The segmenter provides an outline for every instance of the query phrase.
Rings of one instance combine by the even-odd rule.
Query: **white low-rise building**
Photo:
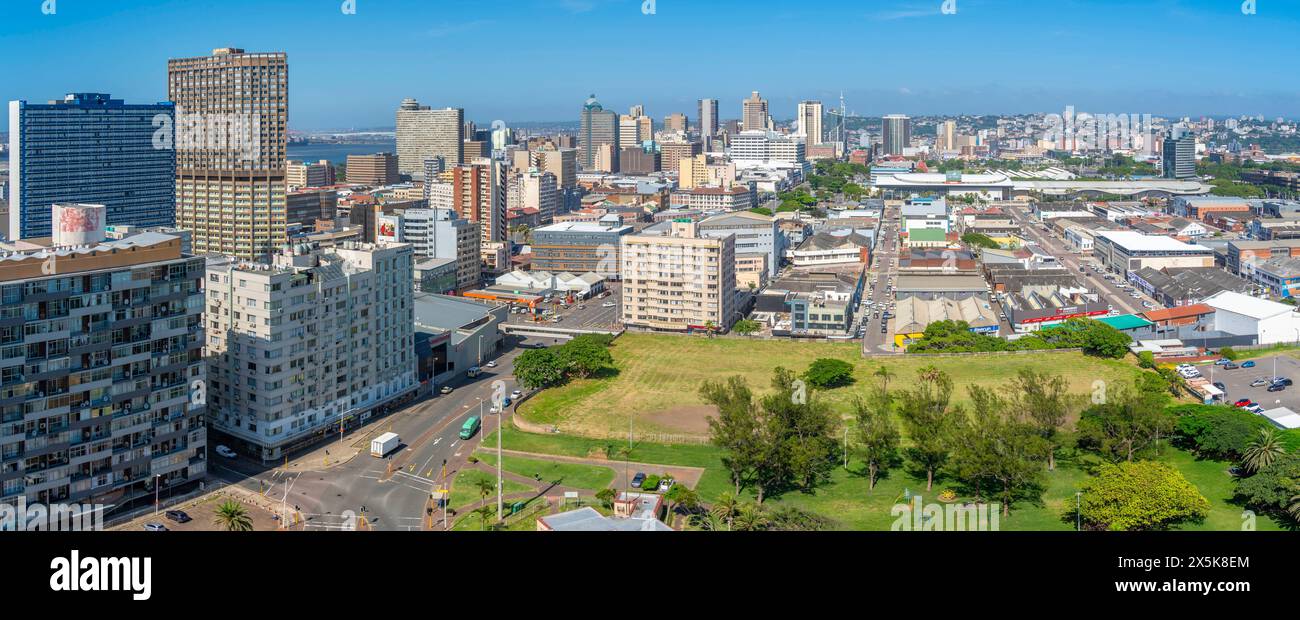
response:
[[[1300,315],[1296,307],[1229,291],[1223,291],[1206,299],[1202,302],[1214,309],[1212,329],[1236,335],[1258,335],[1258,344],[1263,345],[1294,342],[1300,342]]]

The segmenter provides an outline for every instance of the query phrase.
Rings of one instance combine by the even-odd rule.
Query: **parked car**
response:
[[[1235,406],[1239,408],[1244,408],[1249,406],[1254,403],[1249,399],[1240,399],[1234,403],[1234,407]]]
[[[1246,410],[1256,414],[1260,414],[1263,413],[1264,409],[1260,404],[1254,404],[1246,408]]]
[[[1270,385],[1267,389],[1268,392],[1280,392],[1285,390],[1286,386],[1282,384],[1275,383]]]
[[[494,361],[489,361],[484,365],[488,368],[496,368],[498,364]]]
[[[1227,389],[1225,384],[1221,382],[1213,382],[1212,385],[1218,389],[1222,391],[1226,391]]]
[[[613,308],[617,306],[618,305],[614,302],[604,302],[602,305],[603,308]]]
[[[664,493],[668,491],[675,485],[675,481],[671,478],[666,477],[661,479],[658,488],[659,493]]]
[[[453,388],[450,386],[444,386],[440,389],[440,393],[444,395],[453,393]]]
[[[192,519],[186,512],[179,510],[170,510],[165,512],[165,517],[170,520],[177,523],[186,523],[192,521]]]
[[[166,526],[160,523],[152,522],[146,523],[143,527],[144,531],[155,532],[165,532],[170,530]]]
[[[1242,368],[1253,368],[1257,365],[1255,361],[1245,361],[1247,362],[1243,362],[1240,366]]]
[[[522,395],[522,391],[517,389],[513,391],[512,390],[511,396],[512,398],[517,399],[521,397]]]
[[[231,449],[224,445],[219,445],[215,447],[215,452],[219,455],[225,458],[236,458],[237,454]]]
[[[1277,377],[1271,380],[1273,384],[1280,384],[1289,387],[1293,385],[1293,381],[1291,379],[1282,377]]]
[[[1257,379],[1250,384],[1250,387],[1262,387],[1271,383],[1265,379],[1261,378]]]
[[[1225,370],[1231,370],[1238,369],[1240,366],[1233,362],[1222,365]]]
[[[646,477],[646,474],[642,472],[637,472],[632,479],[631,484],[632,488],[640,488]]]

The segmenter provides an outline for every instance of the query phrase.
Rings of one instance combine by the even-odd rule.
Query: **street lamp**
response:
[[[159,500],[160,482],[161,474],[155,474],[155,517],[157,517],[159,510],[159,506],[160,502]]]
[[[1077,490],[1076,495],[1076,531],[1081,531],[1081,498],[1082,492]]]

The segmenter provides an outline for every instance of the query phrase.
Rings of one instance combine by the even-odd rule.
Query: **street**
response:
[[[863,349],[865,354],[896,352],[891,333],[887,330],[882,333],[881,326],[888,326],[889,320],[885,315],[894,308],[894,297],[891,286],[898,273],[900,246],[899,234],[900,218],[900,208],[887,206],[881,216],[880,238],[876,245],[877,251],[873,253],[869,284],[870,288],[866,300],[871,302],[870,306],[864,305],[862,311],[862,325],[865,331],[863,342]]]
[[[268,500],[279,501],[291,513],[296,510],[304,521],[303,530],[351,529],[364,518],[365,528],[380,531],[405,531],[422,529],[431,492],[451,485],[443,482],[443,463],[447,464],[446,478],[449,482],[484,437],[496,431],[500,416],[490,414],[493,381],[504,380],[507,394],[517,388],[512,375],[513,360],[526,349],[516,346],[495,360],[497,368],[484,368],[484,373],[474,380],[463,379],[451,384],[455,391],[447,395],[434,395],[343,438],[343,446],[365,441],[381,432],[395,432],[402,438],[402,448],[382,460],[371,456],[367,448],[347,462],[321,469],[298,470],[291,459],[288,467],[269,469],[246,459],[214,461],[213,474],[230,483],[262,494]],[[467,441],[458,437],[465,419],[482,415],[482,429]]]

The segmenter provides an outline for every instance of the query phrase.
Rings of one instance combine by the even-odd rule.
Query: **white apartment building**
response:
[[[418,388],[413,330],[413,250],[408,244],[350,242],[327,250],[303,245],[291,247],[273,257],[273,264],[243,263],[224,257],[209,258],[207,269],[207,334],[209,420],[212,431],[230,447],[268,462],[278,460],[288,451],[338,433],[341,426],[358,427],[372,417],[375,410],[415,392]]]
[[[393,221],[399,234],[396,238],[379,240],[398,242],[410,244],[418,260],[433,258],[451,259],[456,262],[457,290],[462,291],[477,287],[481,282],[481,237],[477,224],[461,218],[452,209],[407,209],[391,215],[380,216],[382,221]]]
[[[662,226],[622,238],[622,300],[623,324],[632,327],[669,331],[728,330],[735,320],[735,236],[719,238],[700,238],[694,221],[680,218]]]
[[[806,145],[798,138],[784,136],[768,131],[742,131],[732,139],[729,157],[739,167],[801,167],[806,160]]]

